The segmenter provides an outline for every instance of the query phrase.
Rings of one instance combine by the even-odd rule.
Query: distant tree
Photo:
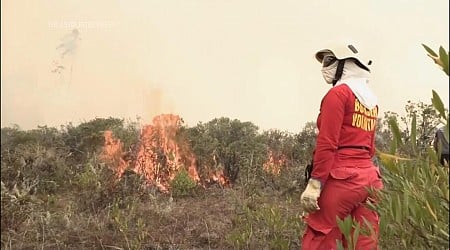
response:
[[[289,167],[296,164],[299,158],[298,155],[296,142],[294,134],[285,131],[281,131],[276,129],[271,130],[263,131],[262,136],[263,136],[268,149],[277,159],[284,158],[286,167]]]
[[[306,123],[301,131],[296,136],[296,145],[297,157],[299,161],[303,164],[310,162],[312,158],[312,154],[315,147],[315,143],[317,134],[316,132],[317,128],[315,122],[310,121]]]
[[[201,178],[206,176],[211,168],[216,170],[223,168],[225,174],[231,182],[236,182],[243,169],[251,168],[257,166],[261,166],[265,153],[265,148],[264,143],[258,135],[258,127],[250,122],[242,122],[236,119],[232,120],[223,116],[222,118],[216,118],[205,124],[201,123],[192,128],[187,128],[188,137],[195,155],[197,156],[198,168]]]
[[[392,139],[393,138],[389,126],[390,121],[395,121],[395,123],[399,124],[401,145],[398,145],[397,152],[406,156],[421,155],[426,153],[432,142],[436,128],[440,123],[440,118],[439,114],[433,106],[432,104],[424,104],[423,102],[415,103],[409,100],[405,106],[406,116],[400,116],[394,112],[385,112],[382,126],[383,130],[381,132],[384,141],[391,141],[395,143]]]

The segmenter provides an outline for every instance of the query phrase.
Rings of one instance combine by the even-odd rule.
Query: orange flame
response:
[[[122,176],[126,168],[129,167],[136,173],[144,176],[149,185],[155,186],[162,192],[168,193],[169,189],[169,185],[179,171],[184,168],[188,171],[190,177],[197,183],[200,181],[196,165],[196,159],[186,143],[176,141],[176,136],[181,126],[181,118],[176,115],[168,114],[154,117],[151,125],[147,125],[142,128],[140,136],[139,145],[136,155],[136,160],[131,164],[126,162],[123,158],[122,145],[118,139],[114,139],[111,131],[106,131],[104,135],[105,137],[105,143],[102,155],[103,160],[111,165],[119,178]]]
[[[105,144],[104,145],[102,154],[100,155],[100,159],[104,161],[117,175],[118,177],[122,176],[124,172],[128,166],[128,164],[123,158],[123,145],[119,139],[115,139],[111,131],[107,130],[108,131],[104,131]]]
[[[138,150],[137,159],[134,167],[134,171],[145,176],[150,183],[158,186],[161,191],[168,192],[170,181],[174,179],[176,175],[181,168],[186,167],[190,176],[197,183],[200,179],[198,175],[194,156],[190,151],[187,146],[182,147],[175,141],[176,135],[181,125],[181,120],[179,116],[170,114],[157,116],[153,119],[153,125],[148,125],[143,127],[140,140],[141,144]]]
[[[272,151],[270,149],[268,159],[263,165],[263,169],[267,172],[277,176],[280,175],[281,171],[281,169],[286,163],[286,157],[283,155],[277,155]]]
[[[213,167],[207,168],[210,170],[209,175],[208,174],[209,178],[207,181],[209,183],[215,182],[216,183],[223,187],[227,187],[230,186],[230,182],[229,178],[225,175],[223,170],[224,168],[223,164],[220,161],[216,153],[218,152],[214,151],[213,156]],[[211,169],[215,169],[214,171]]]
[[[210,176],[209,182],[215,182],[220,184],[220,186],[224,187],[228,187],[230,184],[229,180],[223,172],[223,171],[221,168],[219,171],[218,169],[215,173],[211,173]]]
[[[162,192],[167,193],[170,189],[170,183],[181,169],[186,169],[191,179],[200,185],[200,178],[197,169],[197,165],[196,158],[186,141],[177,139],[177,134],[183,122],[179,116],[171,114],[165,114],[154,117],[151,125],[144,126],[141,130],[137,151],[132,153],[136,156],[134,161],[128,161],[124,160],[123,145],[119,139],[114,138],[112,131],[104,131],[105,142],[101,158],[115,173],[119,180],[127,168],[129,168],[136,173],[144,176],[148,184],[156,187]],[[223,165],[218,163],[215,154],[213,157],[215,164],[213,172],[210,167],[209,176],[205,181],[209,183],[215,182],[219,184],[223,187],[230,185],[230,181],[223,171]]]

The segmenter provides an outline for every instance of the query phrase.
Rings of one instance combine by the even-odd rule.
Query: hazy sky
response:
[[[1,127],[17,124],[24,129],[34,128],[38,125],[59,126],[71,122],[75,124],[98,117],[123,117],[135,120],[138,115],[146,124],[157,113],[174,113],[180,115],[190,127],[222,116],[252,122],[264,130],[272,128],[297,132],[309,121],[315,121],[321,99],[331,85],[325,84],[320,72],[320,65],[314,60],[314,53],[319,49],[346,41],[356,41],[373,62],[371,85],[379,100],[380,112],[391,111],[402,114],[407,101],[431,103],[431,89],[438,91],[445,104],[449,102],[449,79],[427,56],[421,44],[425,43],[435,50],[442,44],[448,51],[449,37],[449,0],[405,0],[293,1],[234,0],[140,0],[136,1],[22,0],[3,0],[2,4],[1,49]],[[73,52],[60,59],[61,50],[56,49],[64,36],[71,33],[74,28],[79,29],[79,40],[73,43]],[[65,67],[61,74],[51,73],[55,60]]]

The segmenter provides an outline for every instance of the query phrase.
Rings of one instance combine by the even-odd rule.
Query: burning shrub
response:
[[[169,190],[169,184],[175,177],[179,171],[186,170],[193,182],[198,183],[200,179],[197,172],[196,165],[196,159],[185,141],[179,140],[177,136],[181,126],[182,121],[179,116],[169,114],[154,117],[152,124],[144,126],[141,130],[140,137],[134,152],[128,154],[135,155],[131,157],[126,157],[122,150],[123,146],[121,141],[113,137],[111,131],[105,131],[104,134],[105,143],[101,157],[107,165],[116,172],[118,178],[121,178],[124,171],[128,168],[138,174],[143,176],[148,184],[157,188],[162,192],[167,193]]]
[[[273,151],[269,150],[269,159],[263,165],[263,169],[268,173],[272,174],[276,176],[279,176],[281,172],[281,168],[286,166],[286,157],[283,155],[275,155],[275,153]]]
[[[111,130],[115,135],[120,137],[126,149],[136,142],[139,132],[135,123],[125,123],[124,119],[111,118],[99,118],[86,122],[82,123],[78,126],[74,126],[71,124],[63,126],[63,136],[65,145],[69,148],[71,155],[70,159],[77,163],[88,160],[90,155],[93,155],[98,153],[104,141],[104,131]]]
[[[232,184],[242,180],[248,179],[247,176],[263,163],[266,157],[265,147],[264,143],[258,135],[258,127],[250,122],[242,122],[236,119],[232,120],[228,118],[217,118],[205,124],[200,123],[195,127],[186,130],[187,136],[194,152],[197,157],[198,168],[201,179],[206,180],[210,179],[211,170],[216,171],[222,171],[226,179]]]

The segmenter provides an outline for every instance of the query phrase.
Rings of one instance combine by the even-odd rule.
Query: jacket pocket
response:
[[[353,177],[356,176],[357,173],[356,173],[355,169],[347,168],[335,168],[330,171],[330,173],[331,177],[335,179],[341,180],[345,180]]]

